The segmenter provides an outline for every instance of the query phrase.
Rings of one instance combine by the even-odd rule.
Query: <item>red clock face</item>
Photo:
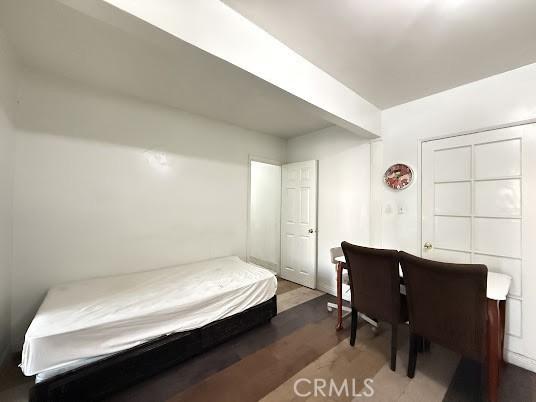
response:
[[[395,190],[401,190],[409,186],[413,179],[413,172],[411,168],[407,165],[403,164],[395,164],[388,168],[384,175],[384,181],[387,186]]]

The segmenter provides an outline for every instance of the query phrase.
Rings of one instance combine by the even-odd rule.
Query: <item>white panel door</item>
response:
[[[282,203],[281,226],[282,230],[281,249],[281,276],[285,279],[312,288],[316,288],[317,246],[317,161],[308,161],[283,165],[282,176]]]
[[[535,325],[532,321],[524,318],[534,307],[535,298],[528,294],[526,280],[533,280],[534,245],[529,240],[535,216],[529,209],[534,198],[533,190],[536,174],[529,168],[535,149],[536,125],[532,124],[426,142],[422,146],[422,257],[449,262],[484,263],[490,271],[508,274],[513,280],[507,304],[507,335],[506,348],[515,355],[536,355],[536,348],[529,345],[529,334],[534,332]],[[463,309],[463,301],[455,301]]]

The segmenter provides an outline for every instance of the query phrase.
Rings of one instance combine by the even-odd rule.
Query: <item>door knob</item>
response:
[[[425,242],[424,247],[425,249],[429,250],[433,248],[433,247],[432,243],[428,242]]]
[[[310,228],[312,229],[310,229],[307,231],[311,234],[314,233],[314,229]]]

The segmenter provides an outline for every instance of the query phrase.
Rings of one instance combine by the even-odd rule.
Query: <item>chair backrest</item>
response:
[[[481,361],[485,358],[487,301],[486,297],[487,283],[487,266],[477,264],[458,264],[439,262],[423,259],[400,251],[399,256],[406,288],[411,333],[423,336],[431,341],[442,345],[467,357]]]
[[[336,265],[338,263],[335,259],[344,255],[343,251],[341,247],[334,247],[330,249],[331,262]]]
[[[400,308],[399,265],[397,257],[397,251],[363,247],[343,242],[342,247],[348,268],[353,307],[359,311],[375,319],[392,323],[398,323],[400,318]]]

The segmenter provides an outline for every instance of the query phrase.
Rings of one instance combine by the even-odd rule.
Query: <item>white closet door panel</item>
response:
[[[521,220],[517,219],[478,218],[475,218],[473,227],[474,233],[474,248],[475,252],[496,255],[521,258]]]
[[[506,216],[519,217],[521,214],[521,179],[509,179],[507,180],[494,180],[475,182],[475,214],[482,216]]]
[[[521,175],[521,139],[514,139],[476,145],[474,150],[475,156],[475,179],[482,179],[502,177],[517,176]]]
[[[471,254],[466,252],[461,252],[448,250],[438,249],[436,246],[431,252],[427,258],[438,261],[444,262],[457,263],[461,263],[466,264],[471,263]]]
[[[512,335],[518,337],[522,337],[522,305],[520,300],[516,299],[508,298],[506,305],[506,317],[505,330],[507,334]]]
[[[435,214],[444,215],[471,215],[471,182],[454,182],[452,183],[435,183]]]
[[[434,176],[435,182],[466,180],[471,180],[471,147],[461,147],[449,149],[444,149],[436,151],[434,155]]]
[[[436,248],[450,249],[462,251],[471,249],[471,218],[443,216],[436,216],[434,228],[435,246]]]

